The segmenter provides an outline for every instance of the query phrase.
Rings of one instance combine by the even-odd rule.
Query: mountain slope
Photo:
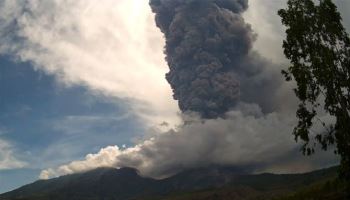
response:
[[[217,194],[218,198],[213,199],[224,199],[223,196],[239,199],[246,199],[261,196],[271,196],[291,192],[318,181],[331,179],[336,176],[336,168],[331,168],[303,174],[279,175],[269,174],[251,175],[243,174],[234,168],[224,167],[211,167],[209,168],[202,168],[185,171],[167,179],[159,180],[152,179],[139,176],[136,170],[129,168],[116,169],[110,168],[101,168],[84,173],[64,176],[49,180],[41,180],[31,184],[22,187],[16,190],[0,195],[0,200],[35,200],[86,200],[103,199],[107,200],[146,199],[161,199],[165,198],[184,199],[188,196],[204,197]]]
[[[45,199],[49,197],[49,199],[96,199],[94,198],[103,199],[107,198],[120,199],[126,199],[135,194],[142,195],[148,195],[152,190],[157,181],[153,179],[145,178],[139,176],[134,169],[128,168],[124,168],[119,170],[111,168],[101,168],[84,173],[70,175],[48,180],[41,180],[29,185],[27,185],[11,192],[1,195],[0,199],[12,199],[16,198],[19,199],[24,198],[26,199],[36,197],[34,198]]]
[[[156,198],[149,198],[146,200],[344,200],[346,195],[345,192],[346,190],[343,183],[336,179],[331,179],[326,181],[324,180],[318,181],[310,185],[304,186],[299,189],[295,192],[288,192],[281,190],[268,191],[264,191],[253,189],[248,187],[236,186],[228,186],[221,188],[203,190],[191,192],[187,192],[178,194],[173,194],[163,197],[155,199]]]

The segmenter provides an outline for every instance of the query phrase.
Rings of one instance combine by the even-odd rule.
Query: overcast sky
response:
[[[53,169],[76,160],[84,160],[87,154],[108,151],[120,154],[120,149],[126,149],[140,143],[148,134],[167,130],[180,122],[177,102],[172,99],[172,92],[164,76],[168,70],[163,53],[164,38],[155,25],[153,16],[146,0],[59,0],[55,1],[43,0],[25,0],[21,1],[3,0],[0,5],[0,192],[4,192],[36,180],[45,169]],[[281,68],[287,63],[282,54],[281,43],[284,37],[283,28],[276,13],[278,9],[285,6],[285,1],[269,0],[250,0],[250,6],[244,16],[258,36],[254,49]],[[342,12],[345,26],[350,30],[350,1],[338,0],[337,4]],[[277,116],[270,115],[252,122],[251,126],[265,130],[264,122]],[[210,126],[232,128],[224,122],[213,121]],[[163,138],[155,144],[163,144],[167,139]],[[241,115],[234,115],[232,119],[240,120]],[[285,143],[275,142],[277,146]],[[119,149],[113,149],[116,144]],[[204,128],[193,127],[199,130]]]

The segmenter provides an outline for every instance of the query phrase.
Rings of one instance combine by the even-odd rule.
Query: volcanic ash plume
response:
[[[179,107],[183,112],[190,111],[198,112],[204,118],[216,118],[221,116],[237,104],[241,97],[242,83],[241,77],[246,73],[248,67],[243,64],[249,55],[254,37],[250,25],[246,24],[241,14],[248,6],[247,0],[151,0],[150,3],[152,10],[156,15],[156,23],[165,36],[166,42],[165,51],[167,60],[170,70],[167,74],[166,78],[172,87],[175,99],[179,101]]]
[[[286,86],[281,80],[279,70],[273,71],[278,67],[265,60],[257,53],[251,50],[254,37],[250,26],[245,23],[241,15],[247,8],[247,0],[151,0],[150,5],[156,16],[157,25],[166,37],[166,59],[170,68],[167,78],[174,91],[174,97],[179,100],[180,108],[185,112],[182,117],[186,123],[166,132],[151,131],[149,138],[129,148],[119,148],[115,146],[105,148],[96,154],[89,154],[84,160],[72,162],[66,165],[42,171],[41,178],[46,178],[90,170],[99,167],[130,167],[135,168],[144,176],[158,178],[168,177],[182,170],[206,166],[234,166],[245,171],[257,172],[273,170],[284,173],[314,169],[331,160],[322,156],[314,160],[305,159],[299,152],[291,134],[295,120],[291,115],[289,107],[294,108],[292,103],[294,94],[284,93]],[[192,111],[198,112],[201,116],[185,114]]]

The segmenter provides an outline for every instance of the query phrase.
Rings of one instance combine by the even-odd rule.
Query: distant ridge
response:
[[[0,200],[96,200],[115,200],[148,199],[161,199],[166,196],[179,193],[192,192],[208,189],[232,188],[228,193],[250,196],[255,196],[264,195],[268,193],[277,194],[293,191],[303,186],[309,185],[318,181],[331,179],[335,177],[337,168],[335,167],[302,174],[288,174],[284,175],[266,174],[253,175],[243,174],[234,168],[226,167],[208,167],[188,170],[180,173],[169,178],[157,180],[140,176],[135,169],[129,168],[123,168],[119,169],[111,168],[100,168],[83,173],[68,175],[48,180],[40,180],[10,192],[0,195]]]

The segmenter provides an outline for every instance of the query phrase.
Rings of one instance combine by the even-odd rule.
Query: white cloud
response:
[[[66,86],[78,84],[87,86],[92,91],[112,97],[122,98],[130,102],[131,107],[135,113],[153,125],[167,121],[175,125],[178,121],[177,113],[178,109],[176,103],[172,98],[171,89],[165,79],[165,74],[168,70],[164,60],[163,49],[164,42],[160,32],[156,27],[147,0],[105,0],[101,1],[89,0],[56,0],[52,1],[34,0],[15,1],[5,0],[0,2],[0,51],[4,54],[13,54],[21,61],[29,61],[38,69],[43,70],[47,73],[55,75]]]
[[[100,167],[109,167],[113,166],[116,161],[117,156],[120,155],[121,152],[117,146],[111,146],[102,149],[96,154],[90,154],[86,156],[85,161],[75,161],[67,165],[62,166],[56,169],[51,169],[43,170],[40,175],[41,180],[42,179],[47,179],[54,176],[66,174],[72,174],[72,173],[84,171]]]
[[[286,62],[285,58],[283,54],[282,46],[282,42],[284,38],[284,29],[281,23],[280,19],[277,15],[277,11],[282,8],[286,7],[286,0],[272,1],[274,0],[249,0],[249,9],[244,13],[244,17],[247,22],[252,25],[254,32],[258,34],[257,40],[254,45],[254,49],[264,56],[278,63],[284,63]]]
[[[0,139],[0,170],[14,169],[26,167],[25,166],[28,164],[24,162],[19,160],[15,157],[14,152],[12,145],[8,142],[4,140]]]
[[[258,35],[257,41],[255,42],[254,47],[259,53],[275,62],[280,63],[286,63],[288,62],[285,58],[282,47],[282,43],[285,37],[285,29],[281,22],[281,18],[277,14],[278,10],[287,7],[286,0],[249,0],[249,9],[244,13],[244,17],[247,22],[251,24],[253,29]],[[350,16],[349,18],[350,1],[346,0],[333,0],[338,7],[339,11],[343,17],[343,23],[347,30],[350,30]]]

